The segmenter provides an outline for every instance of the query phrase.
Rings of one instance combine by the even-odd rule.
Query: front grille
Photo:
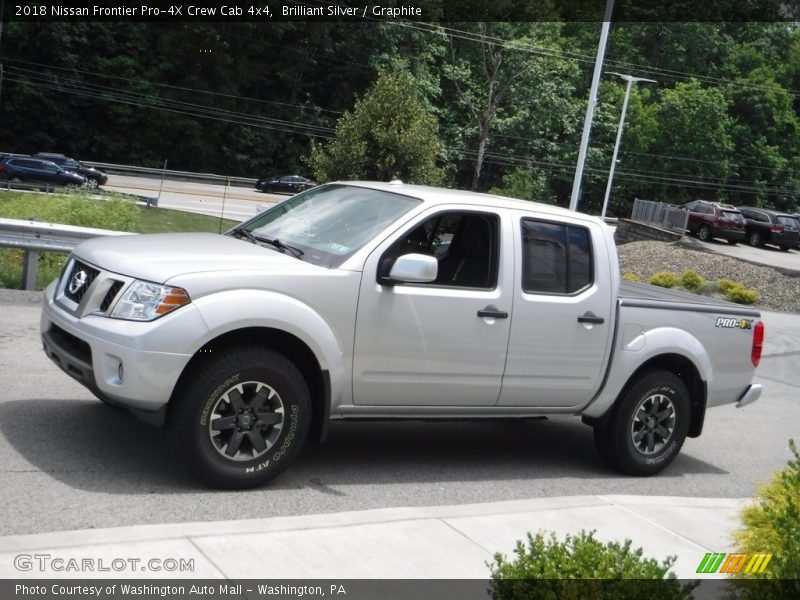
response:
[[[57,326],[53,324],[50,330],[50,334],[55,344],[56,344],[66,352],[77,359],[83,362],[91,365],[92,361],[91,356],[91,349],[89,344]]]
[[[106,312],[114,300],[120,289],[124,286],[124,282],[116,280],[114,282],[109,289],[100,305],[99,310],[104,313]]]
[[[79,304],[99,273],[99,271],[75,259],[72,270],[68,273],[64,289],[64,293],[67,298],[78,304]]]

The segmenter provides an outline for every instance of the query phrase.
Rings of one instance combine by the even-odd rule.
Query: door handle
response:
[[[596,316],[590,313],[587,313],[578,317],[577,320],[579,323],[600,324],[604,324],[604,318]]]
[[[478,310],[477,315],[478,317],[487,318],[504,319],[509,317],[507,312],[489,308],[487,308],[480,310]]]

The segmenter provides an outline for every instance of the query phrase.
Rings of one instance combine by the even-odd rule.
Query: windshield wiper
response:
[[[295,257],[299,259],[305,253],[300,249],[287,244],[276,238],[272,239],[255,235],[249,231],[243,228],[238,228],[233,232],[244,237],[249,241],[255,244],[268,244],[282,252],[288,251]]]

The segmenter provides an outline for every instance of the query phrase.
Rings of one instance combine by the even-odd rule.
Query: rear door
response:
[[[508,352],[499,405],[566,408],[581,405],[593,397],[600,385],[609,355],[614,319],[612,312],[613,291],[609,270],[617,266],[606,249],[609,239],[602,230],[603,224],[566,217],[562,219],[534,218],[520,211],[516,216],[515,229],[516,255],[522,259],[515,267],[514,306]]]

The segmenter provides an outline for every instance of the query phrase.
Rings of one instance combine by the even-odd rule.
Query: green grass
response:
[[[142,208],[136,224],[135,232],[142,233],[187,232],[211,232],[215,233],[227,231],[239,222],[231,220],[174,210],[159,208]]]
[[[18,192],[0,192],[0,218],[23,219],[36,219],[40,221],[142,233],[187,232],[224,232],[238,222],[208,216],[161,208],[145,208],[119,195],[108,201],[91,200],[80,194],[37,194]],[[19,288],[21,284],[23,256],[23,250],[0,247],[0,287]],[[41,253],[36,287],[42,289],[57,276],[66,258],[66,254],[50,253]]]

